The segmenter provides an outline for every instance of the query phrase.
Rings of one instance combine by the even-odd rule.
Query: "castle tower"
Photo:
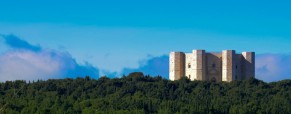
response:
[[[242,52],[243,58],[242,67],[244,68],[242,68],[244,72],[242,72],[243,79],[247,79],[251,77],[254,77],[255,75],[255,53],[253,52]]]
[[[235,80],[235,71],[234,73],[235,69],[235,56],[236,58],[235,51],[233,50],[223,50],[222,53],[222,81],[226,81],[229,82]]]
[[[172,81],[180,79],[183,76],[185,76],[185,54],[182,52],[171,52],[170,55],[169,61],[169,65],[170,69],[169,67],[170,72],[169,77],[171,81],[172,79]]]
[[[205,66],[206,68],[205,54],[205,50],[193,50],[193,70],[194,68],[193,72],[195,79],[200,80],[206,80],[206,70]]]

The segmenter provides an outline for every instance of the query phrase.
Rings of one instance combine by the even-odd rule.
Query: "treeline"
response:
[[[153,77],[149,76],[145,76],[141,73],[136,72],[123,77],[111,79],[106,77],[102,77],[97,80],[89,77],[72,79],[53,79],[45,81],[28,82],[22,81],[8,81],[4,83],[0,83],[0,113],[7,114],[43,114],[47,113],[58,114],[66,113],[71,114],[85,113],[83,114],[106,113],[162,113],[166,114],[177,113],[211,113],[215,114],[224,113],[271,113],[275,114],[286,113],[291,113],[291,80],[285,80],[277,82],[267,83],[253,78],[242,81],[234,81],[229,83],[223,82],[218,83],[202,81],[191,81],[186,78],[176,81],[170,81],[159,76]]]

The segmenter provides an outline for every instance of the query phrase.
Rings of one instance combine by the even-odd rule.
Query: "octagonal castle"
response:
[[[205,52],[205,50],[193,50],[192,53],[175,52],[171,52],[169,62],[169,79],[173,81],[179,79],[184,76],[188,77],[191,80],[200,80],[220,82],[223,81],[229,82],[235,80],[242,80],[250,78],[255,76],[255,52],[242,52],[242,54],[236,54],[234,50],[224,50],[220,53],[212,52]]]

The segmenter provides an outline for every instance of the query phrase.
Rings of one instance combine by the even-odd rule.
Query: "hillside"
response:
[[[76,113],[86,113],[88,114],[99,113],[183,113],[232,113],[291,113],[291,80],[285,80],[277,82],[267,83],[253,78],[248,80],[240,81],[234,81],[229,83],[223,82],[219,83],[199,81],[190,81],[185,78],[178,81],[171,81],[158,77],[145,76],[141,73],[135,72],[121,78],[110,79],[105,77],[100,78],[96,80],[89,77],[72,79],[61,79],[31,82],[19,81],[0,83],[0,113],[20,113],[24,114],[45,113],[49,113],[58,114],[67,113],[71,114]]]

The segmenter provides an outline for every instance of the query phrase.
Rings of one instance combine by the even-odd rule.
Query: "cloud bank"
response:
[[[261,79],[268,82],[281,80],[286,79],[290,79],[291,77],[291,55],[289,54],[261,54],[256,56],[256,78]]]
[[[67,52],[63,52],[50,49],[44,49],[38,45],[32,45],[25,41],[13,35],[0,35],[4,40],[6,45],[11,49],[0,55],[0,81],[13,80],[35,80],[39,79],[44,80],[52,78],[63,78],[68,77],[85,76],[90,75],[91,77],[98,78],[99,74],[99,70],[88,63],[84,65],[78,64],[74,58]]]

